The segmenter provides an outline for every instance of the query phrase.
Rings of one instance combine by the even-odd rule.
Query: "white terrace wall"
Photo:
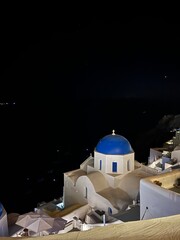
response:
[[[177,178],[180,178],[180,171],[178,170],[174,170],[174,171],[143,179],[140,180],[140,219],[149,219],[168,216],[173,215],[180,214],[180,194],[173,191],[172,191],[168,189],[172,187],[175,182]],[[160,186],[154,183],[154,181],[158,181],[162,183],[162,185]]]

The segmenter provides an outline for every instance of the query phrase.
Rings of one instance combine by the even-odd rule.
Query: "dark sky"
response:
[[[81,163],[80,151],[88,146],[94,148],[100,138],[115,129],[117,133],[127,137],[134,148],[138,132],[144,132],[154,126],[161,117],[159,113],[163,105],[156,106],[159,101],[166,103],[171,99],[176,104],[169,105],[168,111],[172,107],[179,109],[180,98],[179,94],[180,84],[180,43],[178,15],[162,11],[156,13],[140,11],[140,13],[126,9],[126,14],[120,6],[114,6],[113,10],[97,8],[91,10],[89,6],[77,6],[73,9],[68,7],[55,6],[50,8],[49,3],[46,9],[34,5],[24,6],[16,2],[13,6],[1,7],[0,18],[1,22],[0,69],[0,102],[16,102],[15,107],[0,107],[1,142],[0,157],[5,165],[4,175],[8,176],[6,172],[21,176],[31,167],[32,172],[43,167],[49,167],[45,160],[55,161],[63,158],[62,171],[76,168],[75,164]],[[57,156],[56,149],[63,144],[68,150],[63,153],[73,153],[66,162],[69,155]],[[150,101],[157,98],[157,102],[152,102],[148,110],[145,99]],[[134,99],[140,99],[140,109],[136,110],[137,105]],[[97,99],[103,100],[103,104],[99,103]],[[142,152],[141,144],[138,152]],[[150,111],[156,107],[156,112]],[[75,148],[79,151],[76,155]],[[143,139],[141,143],[148,141]],[[25,170],[21,171],[22,165]]]
[[[48,149],[48,146],[65,141],[73,143],[74,135],[79,136],[78,141],[83,142],[86,135],[88,140],[93,139],[95,132],[99,130],[99,136],[104,135],[108,128],[112,132],[112,127],[126,134],[127,123],[132,127],[127,129],[132,133],[138,129],[136,122],[139,122],[135,104],[120,107],[118,100],[112,107],[110,100],[123,99],[127,100],[136,99],[148,100],[155,99],[164,103],[171,101],[175,102],[177,110],[180,100],[179,93],[180,83],[179,79],[180,75],[180,50],[179,21],[176,15],[144,13],[140,14],[130,13],[123,15],[118,11],[114,12],[102,11],[81,11],[65,11],[59,7],[56,12],[45,11],[34,8],[33,11],[16,7],[16,11],[8,10],[2,15],[1,34],[0,75],[1,79],[0,96],[0,101],[16,101],[17,113],[7,113],[1,123],[6,125],[4,133],[7,142],[11,141],[11,145],[17,153],[22,151],[26,152],[26,145],[29,150],[29,158],[33,158],[34,152],[38,153],[40,159],[42,153],[40,149]],[[97,104],[96,99],[107,100],[101,105]],[[113,117],[117,110],[119,112],[116,118]],[[97,119],[103,119],[103,124],[101,124]],[[150,114],[142,122],[150,118]],[[131,113],[127,112],[130,106]],[[90,98],[89,102],[83,101]],[[20,157],[23,159],[23,152]],[[135,116],[133,120],[130,116]],[[154,102],[150,105],[155,106]]]
[[[123,16],[119,13],[87,12],[69,13],[61,11],[54,16],[47,13],[32,13],[24,11],[16,14],[16,12],[6,14],[3,18],[1,32],[1,66],[0,70],[1,82],[1,98],[17,99],[21,101],[40,102],[56,101],[60,97],[64,98],[77,99],[86,97],[91,98],[151,98],[153,97],[166,98],[178,96],[180,70],[179,61],[180,52],[179,41],[179,23],[176,16],[170,16],[166,14],[131,14]]]

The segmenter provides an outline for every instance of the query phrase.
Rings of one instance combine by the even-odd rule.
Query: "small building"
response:
[[[180,168],[180,131],[178,130],[176,131],[175,132],[175,136],[171,139],[163,144],[163,147],[154,148],[150,148],[150,152],[148,160],[148,167],[155,169],[159,173],[173,170],[174,169]]]

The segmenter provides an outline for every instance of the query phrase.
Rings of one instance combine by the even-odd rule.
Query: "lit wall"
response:
[[[178,214],[180,213],[180,194],[170,190],[168,190],[174,186],[172,185],[176,183],[177,178],[180,178],[180,171],[178,170],[173,170],[172,172],[164,173],[163,173],[159,175],[146,178],[140,180],[140,218],[143,219],[148,219],[168,216]],[[160,186],[154,183],[157,181],[162,185]]]

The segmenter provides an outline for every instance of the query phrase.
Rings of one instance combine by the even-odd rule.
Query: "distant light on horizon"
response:
[[[11,103],[9,102],[0,102],[0,106],[9,105],[11,105]],[[13,102],[12,105],[14,105],[17,103],[15,102]]]

